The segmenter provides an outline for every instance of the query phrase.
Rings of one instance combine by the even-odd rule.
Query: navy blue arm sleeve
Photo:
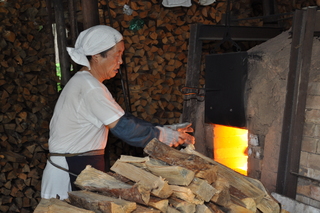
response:
[[[160,133],[160,129],[156,128],[156,124],[151,123],[138,118],[127,112],[119,119],[119,120],[116,126],[110,129],[111,133],[115,136],[132,146],[139,147],[144,147],[154,138],[159,138]]]

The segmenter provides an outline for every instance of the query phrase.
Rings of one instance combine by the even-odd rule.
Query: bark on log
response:
[[[156,209],[150,208],[152,207],[147,207],[140,205],[137,204],[137,209],[132,212],[133,213],[160,213],[161,211]]]
[[[87,191],[72,191],[68,193],[71,204],[80,208],[91,210],[95,212],[119,213],[129,213],[135,210],[137,207],[135,202],[131,202],[120,199],[110,197]]]
[[[58,213],[56,212],[63,213],[94,213],[94,211],[82,209],[75,206],[71,205],[66,202],[55,198],[50,198],[52,199],[41,199],[40,203],[37,206],[34,211],[34,213]]]
[[[205,202],[202,200],[197,199],[193,193],[190,188],[180,186],[172,185],[171,186],[171,187],[173,191],[172,197],[175,197],[188,202],[190,203],[197,204],[202,204]]]
[[[217,190],[217,192],[211,199],[211,201],[221,206],[226,206],[230,201],[231,200],[229,190],[230,186],[228,181],[220,177],[211,185]]]
[[[124,183],[105,173],[95,169],[88,165],[78,176],[75,183],[78,187],[85,190],[94,191],[100,192],[107,195],[116,197],[120,197],[124,199],[142,204],[148,204],[150,197],[150,190],[145,188],[139,184],[131,185]]]
[[[147,157],[143,158],[128,156],[122,155],[120,159],[117,161],[130,163],[144,169],[145,169],[155,175],[164,178],[169,184],[173,185],[177,185],[186,186],[190,184],[193,179],[195,175],[195,173],[194,172],[183,167],[177,166],[171,166],[161,161]]]
[[[214,166],[213,166],[199,156],[192,154],[184,153],[175,149],[173,149],[165,144],[160,142],[156,139],[152,139],[144,149],[144,152],[148,154],[150,156],[156,159],[161,160],[169,164],[170,165],[181,166],[191,170],[195,172],[197,177],[197,173],[201,172],[201,176],[205,176],[207,175],[202,175],[207,171],[211,173],[213,169]],[[208,182],[212,182],[211,178]]]
[[[155,197],[151,197],[149,201],[148,206],[152,207],[156,209],[160,210],[160,212],[165,213],[167,212],[168,204],[169,204],[168,199],[162,199]]]
[[[194,146],[190,145],[181,151],[185,152],[183,153],[188,153],[192,155],[196,155],[200,157],[209,163],[218,166],[218,176],[219,176],[227,180],[230,184],[232,186],[240,191],[248,197],[253,198],[256,203],[259,210],[264,213],[271,213],[280,212],[280,204],[273,198],[271,196],[266,190],[260,181],[251,178],[240,174],[234,171],[227,167],[226,167],[194,150]]]
[[[169,201],[172,206],[181,212],[188,213],[194,213],[196,210],[196,205],[191,203],[189,203],[185,201],[181,200],[177,198],[170,198]]]
[[[119,161],[116,161],[114,165],[111,168],[111,170],[121,175],[122,175],[131,180],[142,185],[149,190],[151,190],[152,195],[156,196],[160,198],[168,198],[172,193],[172,191],[167,182],[165,181],[160,177],[154,175],[146,171],[128,163],[124,163]]]

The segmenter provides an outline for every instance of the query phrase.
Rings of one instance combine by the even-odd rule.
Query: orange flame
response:
[[[247,163],[248,157],[247,153],[248,143],[248,130],[244,129],[226,126],[214,124],[214,160],[240,173],[240,174],[247,175]]]

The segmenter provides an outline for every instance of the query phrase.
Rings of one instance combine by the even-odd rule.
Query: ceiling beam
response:
[[[237,41],[235,40],[250,41],[265,41],[276,36],[280,34],[283,30],[282,28],[268,27],[254,27],[236,26],[232,26],[226,27],[228,26],[208,25],[200,25],[199,34],[199,39],[202,40],[219,40],[223,39],[226,33],[229,32],[229,36],[230,34],[232,40]]]

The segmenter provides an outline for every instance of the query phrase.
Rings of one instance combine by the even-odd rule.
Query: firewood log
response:
[[[170,198],[169,201],[170,204],[175,208],[181,212],[186,213],[194,213],[196,210],[196,205],[191,203],[189,203],[185,201],[181,200],[177,198]]]
[[[264,213],[280,213],[280,204],[274,199],[269,194],[264,187],[261,182],[257,180],[240,174],[221,164],[220,164],[212,159],[207,157],[200,153],[194,150],[194,145],[189,145],[184,149],[180,151],[191,154],[196,155],[200,157],[209,163],[218,166],[218,175],[223,178],[227,180],[230,184],[232,186],[240,191],[248,197],[253,198],[259,210]]]
[[[137,166],[145,169],[155,175],[164,178],[171,185],[175,185],[188,186],[194,178],[195,174],[194,172],[185,168],[178,166],[171,166],[161,161],[147,157],[143,158],[122,155],[120,159],[117,161],[123,162],[127,162]]]
[[[207,206],[215,213],[223,213],[225,212],[221,210],[218,206],[213,203],[209,202],[208,204],[207,202]]]
[[[21,163],[26,162],[26,157],[23,156],[17,153],[15,153],[11,151],[7,151],[5,152],[1,152],[1,157],[2,155],[4,159],[5,158],[8,161],[13,162],[17,162]]]
[[[229,209],[228,213],[256,213],[244,207],[231,203],[228,203],[230,204],[226,207]]]
[[[117,160],[111,168],[111,170],[121,175],[122,175],[131,180],[142,185],[151,191],[152,194],[160,198],[168,198],[172,193],[172,191],[167,182],[165,181],[160,177],[154,175],[142,169],[128,163],[121,162]]]
[[[200,204],[202,205],[197,205],[196,208],[196,213],[215,213],[210,209],[212,208],[210,208],[204,204]]]
[[[68,193],[71,204],[78,207],[96,212],[120,213],[129,213],[136,209],[136,204],[135,202],[131,202],[121,199],[114,198],[87,191],[72,191]]]
[[[196,196],[198,199],[203,200],[206,202],[209,202],[210,200],[217,191],[215,188],[214,188],[205,180],[197,178],[194,178],[194,179],[189,186],[187,186]]]
[[[78,187],[85,190],[94,191],[100,192],[107,195],[115,197],[120,197],[126,200],[136,202],[142,204],[148,204],[150,197],[150,190],[147,189],[139,184],[131,185],[124,183],[105,173],[101,171],[95,169],[88,165],[78,176],[75,183]]]
[[[218,178],[212,185],[217,191],[215,195],[211,198],[211,201],[221,206],[226,206],[230,201],[231,200],[229,190],[230,186],[228,181],[226,179],[219,177]]]
[[[169,184],[175,185],[188,186],[194,178],[195,174],[193,171],[187,169],[180,166],[162,166],[154,162],[157,162],[153,159],[149,160],[151,161],[146,162],[147,169],[152,173],[156,175],[160,176],[164,178],[168,181]]]
[[[190,189],[186,187],[174,185],[171,185],[171,189],[173,190],[173,193],[171,197],[175,197],[188,202],[190,203],[197,204],[202,204],[205,202],[202,200],[197,199],[191,190],[192,189]]]
[[[245,198],[241,200],[245,205],[247,209],[252,210],[250,211],[255,212],[257,211],[257,207],[255,201],[251,198]]]
[[[211,179],[210,175],[205,175],[206,171],[207,172],[211,175],[213,171],[217,171],[209,163],[200,157],[192,154],[184,153],[178,150],[172,148],[159,141],[155,138],[156,139],[151,140],[148,144],[144,149],[145,154],[146,153],[150,156],[156,159],[161,160],[171,165],[179,166],[184,167],[195,172],[196,176],[200,171],[201,177],[204,177],[210,177],[209,178],[208,182],[212,183],[212,179]]]
[[[168,206],[169,202],[168,199],[162,199],[155,197],[151,197],[149,201],[148,206],[152,207],[159,210],[164,213],[166,213]]]
[[[151,207],[147,207],[137,204],[137,208],[131,213],[159,213],[162,211],[153,208]]]
[[[56,212],[63,213],[94,213],[94,211],[84,209],[76,207],[67,203],[68,202],[62,201],[61,200],[54,198],[50,198],[52,199],[41,199],[40,203],[37,206],[34,211],[34,213],[58,213]]]
[[[166,213],[180,213],[180,211],[170,206],[169,205]]]

